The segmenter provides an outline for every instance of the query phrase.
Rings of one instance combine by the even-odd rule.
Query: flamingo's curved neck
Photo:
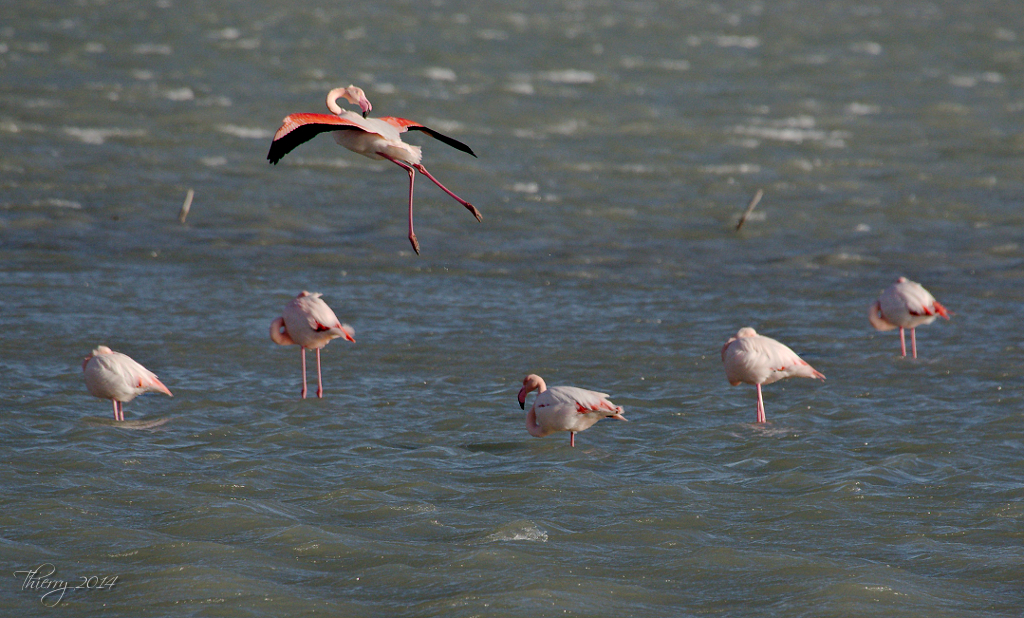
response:
[[[270,329],[270,337],[273,342],[282,345],[292,345],[296,343],[287,332],[283,317],[277,317],[272,323]]]
[[[329,110],[336,115],[341,115],[342,109],[336,102],[339,97],[343,96],[345,89],[343,88],[337,88],[332,90],[328,93],[326,103]]]
[[[535,437],[544,437],[550,433],[546,431],[538,424],[536,416],[535,409],[531,407],[531,410],[527,413],[526,420],[526,427],[529,434]]]
[[[328,92],[326,103],[328,108],[334,115],[342,115],[342,108],[336,104],[337,99],[342,97],[352,104],[358,105],[361,109],[363,118],[367,117],[368,112],[372,110],[372,106],[361,89],[351,85],[344,88],[335,88]]]
[[[885,318],[881,311],[880,301],[877,301],[869,307],[869,314],[868,312],[869,321],[878,331],[894,330],[896,326],[885,319]]]

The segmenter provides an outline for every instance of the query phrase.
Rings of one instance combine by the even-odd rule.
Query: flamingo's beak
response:
[[[368,114],[372,109],[372,106],[366,97],[362,96],[359,101],[359,104],[361,108],[363,118],[366,118]]]
[[[521,409],[525,410],[525,406],[526,392],[525,388],[521,389],[518,395],[518,401]]]

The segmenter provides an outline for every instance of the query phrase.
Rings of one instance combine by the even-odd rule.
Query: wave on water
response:
[[[77,138],[86,144],[99,145],[104,144],[107,139],[112,137],[125,138],[134,138],[146,136],[146,131],[139,129],[134,130],[115,128],[94,128],[64,127],[64,132],[67,134]]]
[[[539,74],[540,78],[553,83],[574,84],[587,84],[597,82],[596,74],[590,71],[570,69],[565,70],[551,71],[543,72]]]
[[[733,128],[732,132],[736,134],[760,139],[794,143],[813,142],[820,142],[828,147],[846,148],[846,140],[850,137],[850,133],[845,131],[828,131],[816,128],[816,120],[810,116],[799,116],[780,120],[764,122],[759,119],[752,124],[744,126],[740,125]]]
[[[168,55],[172,54],[173,50],[171,46],[166,44],[146,43],[135,45],[133,49],[134,54],[147,55]]]
[[[191,101],[195,99],[194,91],[189,87],[183,87],[166,90],[164,93],[165,98],[174,101]]]
[[[247,127],[231,124],[223,124],[216,127],[218,131],[237,137],[245,139],[268,139],[273,137],[274,132],[268,129]]]
[[[497,531],[486,536],[482,542],[524,541],[545,542],[549,539],[547,532],[532,522],[525,520],[518,520],[500,527]]]
[[[425,76],[436,81],[448,81],[453,82],[457,80],[456,73],[451,69],[443,67],[428,67],[424,72]]]
[[[57,198],[49,198],[45,200],[39,200],[33,201],[31,205],[34,207],[43,207],[47,206],[59,208],[65,208],[75,210],[82,210],[82,204],[76,201]]]
[[[149,419],[118,421],[114,421],[113,419],[96,417],[87,417],[82,420],[87,424],[97,426],[102,425],[121,429],[142,430],[154,429],[164,425],[170,421],[172,417],[168,417],[153,419]]]

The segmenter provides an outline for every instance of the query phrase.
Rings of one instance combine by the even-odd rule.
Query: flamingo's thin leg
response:
[[[318,383],[317,397],[322,399],[323,393],[322,378],[321,369],[320,354],[320,350],[318,347],[316,351],[317,361]]]
[[[301,398],[305,400],[307,393],[306,369],[305,348],[300,346],[301,357],[302,379],[302,383]]]
[[[418,241],[414,232],[413,219],[413,195],[415,171],[411,166],[379,151],[377,154],[408,171],[410,181],[409,186],[409,204],[408,211],[409,233],[409,239],[417,255],[420,254]]]
[[[906,349],[905,340],[904,327],[899,327],[901,346],[901,352],[902,356],[906,357]]]
[[[482,221],[482,216],[474,206],[461,198],[448,189],[443,185],[434,177],[430,174],[422,164],[415,164],[414,167],[422,173],[446,193],[465,207],[473,214],[478,221]]]

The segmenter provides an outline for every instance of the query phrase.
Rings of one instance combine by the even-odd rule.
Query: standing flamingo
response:
[[[607,400],[608,394],[573,387],[557,386],[548,388],[541,377],[532,373],[524,378],[522,388],[517,395],[521,409],[525,409],[526,394],[534,390],[538,390],[538,394],[526,418],[527,431],[534,437],[543,437],[558,431],[570,431],[570,446],[574,447],[575,433],[589,428],[603,418],[614,418],[618,420],[626,421],[623,408]]]
[[[756,423],[765,423],[766,419],[761,388],[762,384],[769,384],[790,377],[804,377],[824,380],[825,376],[814,369],[787,346],[771,338],[759,335],[752,327],[740,328],[735,337],[729,339],[723,347],[721,354],[727,378],[731,385],[736,386],[742,382],[755,385],[758,392]]]
[[[332,310],[321,298],[322,294],[303,291],[285,306],[282,316],[273,320],[270,329],[270,337],[276,344],[289,345],[295,344],[300,346],[302,363],[302,383],[301,398],[305,399],[307,394],[306,368],[305,353],[306,349],[315,349],[317,358],[318,387],[317,398],[323,397],[320,350],[333,339],[342,337],[354,343],[354,329],[346,324],[341,324]]]
[[[879,332],[899,328],[902,356],[906,357],[905,328],[909,328],[911,332],[912,348],[912,357],[917,359],[916,344],[916,326],[932,323],[940,315],[949,321],[951,315],[944,306],[934,299],[930,293],[918,283],[901,276],[891,285],[881,292],[879,299],[869,307],[869,321]]]
[[[124,421],[123,404],[146,392],[161,392],[169,396],[173,396],[167,387],[154,374],[125,354],[112,351],[109,347],[100,345],[84,358],[82,365],[88,390],[95,397],[112,400],[115,421]]]
[[[328,93],[326,104],[333,115],[310,113],[299,113],[286,116],[275,135],[267,158],[274,165],[296,147],[323,132],[332,132],[336,143],[354,152],[375,160],[386,159],[405,169],[409,176],[409,239],[415,252],[419,255],[419,244],[413,229],[413,190],[415,171],[419,171],[450,196],[466,208],[481,222],[482,216],[474,206],[456,195],[443,185],[420,164],[422,153],[420,147],[404,143],[399,135],[409,130],[419,130],[452,147],[477,157],[469,146],[411,120],[394,117],[366,118],[372,107],[362,89],[351,85],[346,88],[335,88]],[[341,108],[337,103],[337,98],[343,98],[361,107],[362,115]]]

